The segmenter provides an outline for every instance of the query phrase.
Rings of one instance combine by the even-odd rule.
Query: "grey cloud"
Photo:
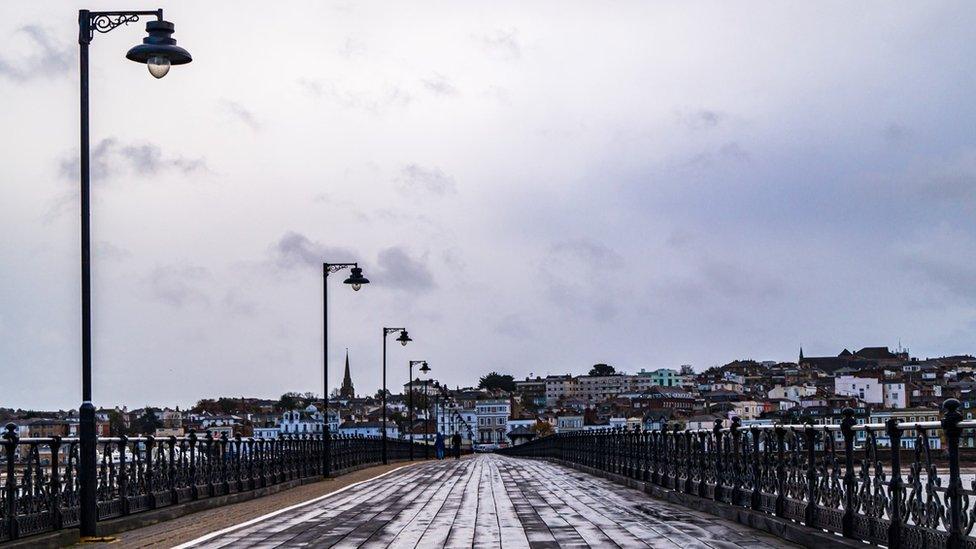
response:
[[[976,303],[976,269],[971,262],[976,253],[976,241],[967,233],[943,223],[920,232],[907,242],[900,243],[896,251],[896,263],[916,279],[915,294],[922,294],[926,288],[937,290],[933,296],[941,304],[960,298],[969,303]]]
[[[175,307],[181,307],[191,304],[199,304],[206,305],[210,303],[210,299],[205,291],[200,287],[211,278],[209,271],[203,267],[188,265],[175,266],[175,265],[156,267],[147,278],[154,298]]]
[[[29,38],[33,51],[25,57],[20,58],[17,62],[13,62],[5,56],[0,58],[0,75],[11,80],[22,82],[41,77],[59,76],[67,73],[75,60],[70,44],[61,44],[52,39],[46,30],[37,25],[27,25],[17,30]]]
[[[206,161],[202,158],[189,159],[179,156],[165,156],[158,145],[150,143],[121,145],[115,138],[107,138],[100,141],[91,149],[90,166],[92,177],[97,180],[112,177],[128,171],[141,175],[152,175],[169,171],[175,171],[186,175],[207,170]],[[77,152],[62,159],[59,168],[60,176],[70,180],[78,179],[79,161]]]
[[[270,246],[269,253],[273,264],[279,268],[288,270],[297,268],[316,267],[321,268],[322,263],[326,261],[343,262],[356,261],[357,254],[345,248],[327,246],[311,240],[306,236],[300,233],[289,231],[282,236],[279,240]]]
[[[750,154],[745,150],[736,142],[728,142],[719,147],[717,151],[707,151],[696,154],[686,161],[681,166],[687,168],[710,168],[724,161],[741,162],[749,162],[751,158]]]
[[[976,149],[970,149],[962,153],[934,162],[928,167],[916,170],[916,173],[910,176],[906,183],[913,191],[914,196],[910,197],[915,201],[922,200],[945,204],[970,210],[976,207]]]
[[[343,108],[366,111],[378,115],[386,112],[391,109],[407,107],[412,101],[412,96],[397,85],[388,85],[379,90],[350,90],[342,88],[331,82],[301,78],[296,82],[307,94],[316,99],[322,99],[330,101]]]
[[[548,297],[553,304],[575,313],[587,314],[598,320],[606,320],[616,316],[618,309],[618,301],[615,291],[617,284],[613,280],[617,272],[624,262],[622,257],[615,251],[600,243],[585,239],[576,239],[556,243],[551,246],[540,264],[541,280],[547,283]]]
[[[505,60],[516,60],[520,58],[522,54],[522,50],[518,38],[518,33],[517,29],[513,28],[508,30],[496,30],[492,33],[476,37],[488,53],[497,58]]]
[[[127,259],[132,256],[132,253],[128,250],[115,245],[106,241],[97,241],[93,247],[97,258],[108,260],[120,260]]]
[[[443,75],[436,73],[432,76],[421,80],[422,83],[427,90],[437,95],[453,96],[458,94],[457,88]]]
[[[718,111],[707,109],[703,109],[689,113],[678,113],[678,117],[681,123],[693,130],[705,130],[715,128],[721,124],[727,117],[727,115]]]
[[[724,158],[740,161],[749,161],[751,157],[748,152],[743,149],[738,143],[733,141],[725,144],[719,149],[719,154]]]
[[[422,293],[432,290],[436,285],[432,274],[427,264],[427,257],[413,258],[403,249],[399,247],[393,247],[382,250],[378,255],[377,262],[377,269],[373,271],[376,275],[370,275],[371,280],[379,282],[385,287],[415,293]]]
[[[240,316],[254,316],[258,311],[258,306],[256,302],[247,298],[239,290],[228,290],[225,295],[222,301],[222,305],[231,313]]]
[[[884,140],[890,145],[895,145],[908,140],[911,134],[910,129],[902,125],[895,123],[889,123],[882,132]]]
[[[461,252],[460,248],[454,247],[442,251],[441,258],[445,265],[457,271],[462,271],[466,269],[466,263]]]
[[[456,183],[453,177],[447,175],[444,171],[437,167],[426,168],[416,164],[408,164],[402,169],[399,179],[401,183],[401,192],[411,195],[419,191],[428,194],[443,196],[456,193]]]
[[[498,334],[517,339],[527,339],[535,337],[534,331],[520,314],[509,314],[497,321],[494,326],[494,332]]]
[[[237,102],[229,100],[223,100],[222,103],[225,110],[234,118],[253,130],[258,130],[263,126],[257,119],[253,112]]]
[[[584,239],[576,239],[553,244],[550,248],[550,257],[557,257],[564,261],[580,262],[586,266],[593,268],[613,268],[621,266],[624,259],[616,252],[603,244]]]

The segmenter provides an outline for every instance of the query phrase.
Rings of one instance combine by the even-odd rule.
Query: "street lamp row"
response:
[[[97,470],[96,466],[97,442],[95,407],[92,401],[91,256],[91,202],[89,108],[89,46],[96,33],[107,33],[119,27],[140,21],[143,16],[156,18],[146,23],[146,36],[141,43],[128,50],[125,57],[136,62],[145,64],[153,78],[160,79],[167,75],[171,67],[190,63],[193,57],[172,38],[175,28],[173,23],[163,20],[163,9],[148,11],[92,11],[79,9],[80,85],[80,163],[81,242],[82,376],[82,403],[79,409],[80,450],[79,463],[80,534],[84,537],[96,536],[97,510]],[[342,282],[356,291],[369,282],[357,263],[323,263],[323,340],[324,398],[323,431],[324,451],[323,472],[327,477],[331,472],[330,451],[328,373],[328,332],[327,281],[328,275],[350,267],[350,275]],[[387,464],[386,393],[386,339],[391,332],[401,332],[397,340],[404,346],[411,340],[405,328],[383,328],[383,444],[382,448],[383,462]]]

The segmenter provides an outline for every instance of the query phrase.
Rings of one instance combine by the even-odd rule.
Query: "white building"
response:
[[[851,376],[838,376],[835,380],[835,394],[855,397],[866,403],[875,404],[884,404],[884,398],[882,385],[877,379],[871,378],[863,378]]]
[[[253,437],[256,439],[277,439],[280,433],[279,427],[254,427],[253,430]]]
[[[765,411],[764,404],[757,401],[739,401],[733,403],[734,409],[734,414],[741,419],[746,420],[756,419]]]
[[[354,422],[348,421],[341,424],[338,430],[340,435],[346,435],[372,437],[378,438],[382,437],[382,431],[383,421]],[[387,421],[387,437],[392,439],[399,438],[399,431],[395,422]]]
[[[883,382],[883,404],[885,408],[894,409],[903,409],[908,407],[909,401],[909,395],[904,382]]]
[[[786,399],[798,403],[802,400],[803,397],[812,396],[816,394],[816,387],[812,385],[792,385],[786,386],[778,385],[770,390],[767,395],[771,399]]]
[[[577,431],[583,429],[584,425],[584,417],[581,415],[561,415],[557,417],[556,428],[556,433],[561,433]]]
[[[279,422],[279,431],[283,434],[321,434],[323,429],[323,424],[322,415],[314,405],[310,405],[303,410],[293,410],[287,411],[282,414],[282,418]]]
[[[447,402],[449,403],[438,402],[434,414],[438,432],[442,433],[446,436],[450,436],[457,432],[461,434],[463,439],[469,439],[469,434],[472,436],[477,436],[477,412],[474,408],[466,409],[456,402]]]
[[[631,391],[635,376],[624,375],[594,376],[585,375],[576,377],[576,381],[577,395],[591,402],[601,402],[609,398]],[[644,379],[646,385],[645,389],[651,387],[651,379],[646,377]]]
[[[505,435],[508,431],[507,423],[511,412],[511,406],[508,399],[489,399],[477,401],[476,406],[478,437],[479,443],[486,443],[499,444],[507,442]]]

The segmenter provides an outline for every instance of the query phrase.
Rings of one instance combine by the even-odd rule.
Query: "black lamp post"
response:
[[[400,335],[396,340],[400,342],[402,346],[406,346],[408,342],[412,341],[405,328],[395,328],[383,327],[383,359],[382,382],[382,391],[381,395],[382,401],[382,424],[381,429],[382,437],[381,452],[383,465],[388,463],[387,444],[387,404],[386,399],[387,387],[386,380],[387,376],[386,359],[386,346],[387,336],[391,333],[399,331]]]
[[[429,433],[430,409],[429,384],[429,380],[426,376],[429,370],[425,372],[424,385],[425,408],[424,431],[424,458],[425,460],[429,459]]]
[[[369,280],[362,275],[362,270],[357,263],[323,263],[323,357],[324,395],[323,400],[324,404],[323,419],[323,459],[322,468],[323,476],[328,477],[331,473],[331,437],[328,414],[329,408],[328,359],[328,303],[327,298],[328,276],[343,269],[351,267],[351,275],[342,282],[348,285],[355,291],[359,291],[364,284],[368,284]]]
[[[414,421],[413,417],[414,405],[413,407],[412,367],[416,364],[422,364],[420,371],[427,373],[430,369],[426,361],[420,360],[409,361],[409,378],[408,383],[409,387],[408,392],[409,392],[408,401],[409,405],[408,418],[408,425],[410,430],[409,443],[409,459],[412,461],[414,457],[414,449],[413,445],[414,441],[413,432],[413,427]]]
[[[163,20],[163,9],[152,11],[98,11],[79,10],[80,82],[80,161],[82,319],[82,403],[79,411],[80,451],[79,460],[80,534],[86,537],[96,535],[97,510],[96,431],[95,408],[92,402],[91,287],[90,224],[90,151],[89,128],[89,47],[95,33],[106,33],[120,26],[139,21],[142,16],[155,16],[157,20],[146,22],[147,35],[142,43],[130,49],[125,56],[130,60],[146,64],[151,74],[156,78],[165,77],[171,65],[187,64],[193,60],[187,51],[177,46],[173,38],[174,24]]]

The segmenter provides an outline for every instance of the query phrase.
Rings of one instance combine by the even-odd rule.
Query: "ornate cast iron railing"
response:
[[[498,451],[511,456],[555,459],[639,480],[682,493],[766,513],[865,542],[896,548],[976,548],[976,538],[971,536],[976,517],[976,467],[965,472],[969,482],[964,486],[960,462],[960,439],[964,431],[971,437],[976,421],[963,419],[956,399],[945,401],[942,421],[903,423],[894,418],[883,424],[856,424],[853,410],[844,410],[842,425],[756,425],[744,427],[736,417],[728,428],[717,421],[712,429],[610,430],[561,433]],[[976,462],[968,461],[967,468],[976,466]]]
[[[104,520],[210,497],[249,491],[286,482],[322,476],[324,443],[320,435],[282,435],[274,440],[207,435],[199,436],[192,431],[188,436],[163,438],[145,437],[99,438],[97,460],[97,496],[98,520]],[[39,533],[77,526],[80,518],[78,468],[79,443],[77,438],[18,438],[15,425],[7,425],[0,444],[0,543]],[[330,437],[331,475],[338,475],[361,466],[381,463],[381,438],[335,435]],[[389,438],[388,449],[390,460],[408,459],[410,442]]]

